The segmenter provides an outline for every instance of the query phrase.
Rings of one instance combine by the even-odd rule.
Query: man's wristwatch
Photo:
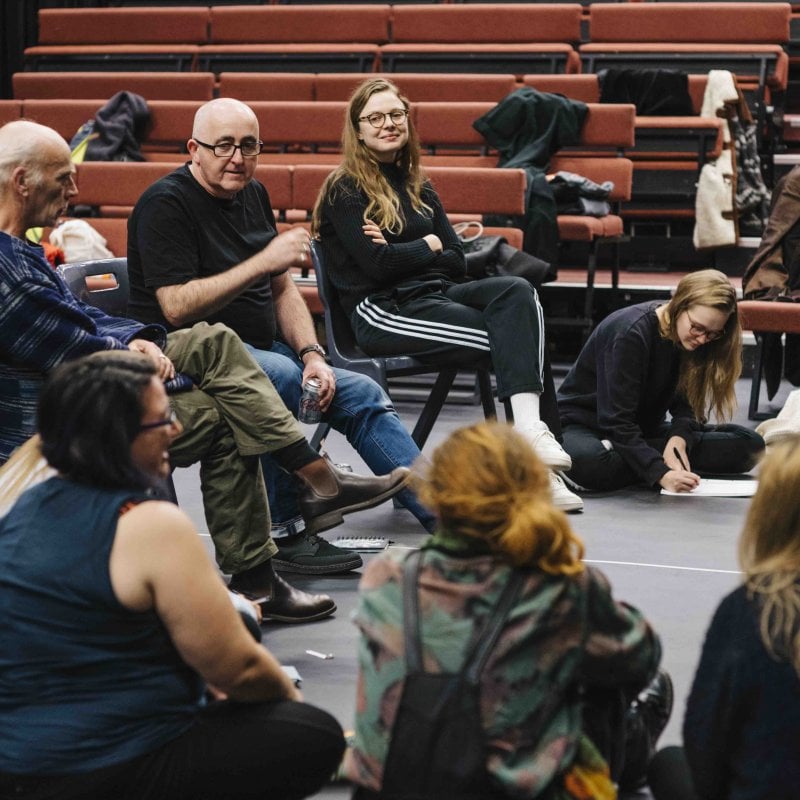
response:
[[[323,359],[327,360],[327,354],[324,348],[320,344],[316,343],[305,346],[298,353],[298,358],[302,361],[305,354],[311,352],[315,352],[322,356]]]

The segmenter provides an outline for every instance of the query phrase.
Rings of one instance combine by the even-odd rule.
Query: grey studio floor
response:
[[[584,513],[570,515],[571,522],[585,544],[587,561],[603,570],[612,583],[615,596],[640,608],[661,636],[664,652],[663,664],[673,677],[676,708],[659,744],[679,744],[684,707],[706,629],[720,599],[738,584],[736,545],[748,503],[744,498],[670,498],[641,488],[613,493],[586,496]],[[286,574],[291,583],[303,589],[332,594],[339,609],[331,619],[303,625],[264,625],[264,643],[282,663],[295,666],[303,677],[302,688],[306,700],[332,712],[346,729],[352,725],[356,670],[356,629],[349,620],[357,599],[360,571],[338,576],[312,578]],[[341,535],[386,537],[398,548],[417,548],[427,535],[409,513],[388,503],[371,510],[347,517],[343,526],[323,534],[331,540]],[[174,478],[181,507],[191,516],[212,552],[202,510],[196,469],[176,470]],[[424,449],[428,453],[453,430],[483,417],[479,406],[446,404]],[[323,445],[335,462],[346,462],[359,472],[367,469],[342,436],[333,432]],[[738,381],[739,411],[733,420],[754,427],[745,417],[750,380]],[[328,799],[350,797],[349,787],[333,784],[314,797]],[[396,405],[409,430],[413,425],[420,407],[412,403]],[[770,405],[777,413],[791,387],[784,383]],[[307,649],[334,655],[323,661],[306,653]],[[648,798],[645,790],[636,797]]]

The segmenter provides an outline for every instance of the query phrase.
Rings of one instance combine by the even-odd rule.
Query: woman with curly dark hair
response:
[[[130,351],[105,351],[61,365],[49,375],[40,394],[37,441],[19,450],[2,470],[15,474],[18,459],[35,464],[40,452],[56,474],[22,492],[0,523],[0,798],[136,798],[302,798],[314,793],[335,768],[344,746],[340,726],[325,712],[307,705],[273,656],[245,628],[189,517],[173,503],[154,500],[148,488],[169,474],[169,444],[182,431],[151,359]],[[218,699],[207,703],[206,690]]]

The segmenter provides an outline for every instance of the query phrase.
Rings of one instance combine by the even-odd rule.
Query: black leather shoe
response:
[[[233,576],[230,581],[229,588],[246,596],[260,604],[264,621],[271,621],[287,623],[298,623],[322,619],[336,612],[336,605],[328,595],[307,593],[294,588],[275,573],[271,559],[255,567]]]
[[[669,674],[663,670],[659,670],[655,677],[630,706],[626,715],[626,732],[625,763],[618,782],[621,790],[628,791],[638,790],[646,784],[648,764],[655,753],[657,741],[667,724],[671,715],[674,699],[673,685]]]
[[[316,534],[309,535],[304,531],[293,536],[282,537],[274,540],[279,552],[272,559],[274,569],[278,571],[322,575],[343,573],[360,568],[364,563],[357,553],[334,546]]]
[[[306,525],[306,534],[313,534],[322,532],[342,523],[344,514],[371,508],[389,499],[405,487],[411,472],[405,467],[398,467],[388,474],[381,476],[362,476],[340,470],[331,464],[329,468],[339,491],[330,496],[320,496],[309,484],[304,484],[299,497],[299,507]]]
[[[663,670],[659,670],[653,680],[638,696],[635,705],[642,716],[649,735],[651,746],[654,750],[658,739],[665,728],[670,718],[674,701],[674,691],[672,681],[669,674]]]

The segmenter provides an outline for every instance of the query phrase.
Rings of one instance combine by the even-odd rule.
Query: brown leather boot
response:
[[[294,588],[274,572],[271,558],[261,564],[234,575],[230,580],[229,588],[259,602],[264,620],[287,623],[297,623],[323,619],[336,611],[336,605],[328,595],[307,593]]]
[[[344,514],[371,508],[389,499],[406,486],[410,475],[408,468],[400,466],[384,476],[362,476],[340,470],[326,459],[318,459],[294,473],[306,483],[299,496],[299,507],[306,525],[306,533],[313,534],[329,529],[342,523]]]

